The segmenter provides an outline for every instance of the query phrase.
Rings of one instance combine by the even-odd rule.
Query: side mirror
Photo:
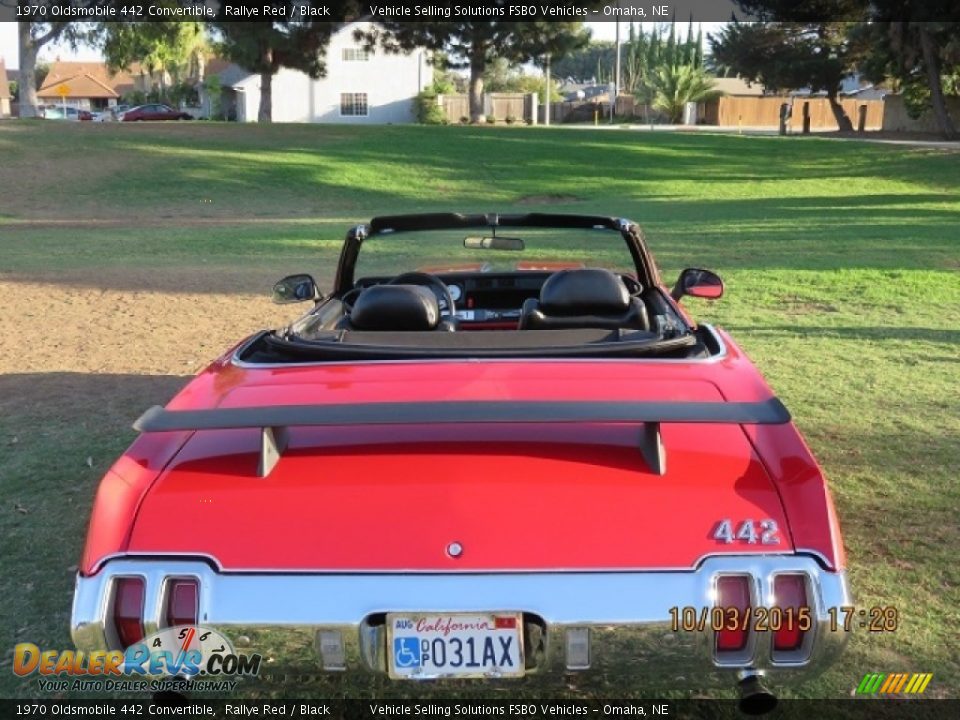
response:
[[[310,300],[318,301],[322,296],[313,277],[308,274],[295,274],[284,277],[273,286],[272,295],[273,302],[277,304],[288,304],[302,302]]]
[[[707,299],[718,299],[723,295],[724,287],[722,279],[715,273],[709,270],[694,268],[688,268],[683,270],[671,292],[673,299],[679,301],[684,295]]]

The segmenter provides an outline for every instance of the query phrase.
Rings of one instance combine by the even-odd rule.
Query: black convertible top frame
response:
[[[646,287],[654,287],[660,284],[660,279],[654,262],[648,250],[640,227],[635,223],[626,219],[588,215],[535,213],[502,215],[495,213],[486,214],[426,213],[375,217],[366,225],[358,225],[348,230],[339,259],[334,286],[334,294],[344,293],[353,288],[355,279],[355,266],[362,243],[369,237],[393,232],[500,227],[527,227],[571,229],[599,229],[619,232],[627,245],[637,272],[637,279]]]
[[[265,478],[276,465],[287,446],[289,426],[331,426],[492,423],[643,423],[639,448],[651,472],[661,475],[666,473],[666,453],[660,433],[660,423],[784,424],[790,421],[790,414],[778,398],[772,397],[760,402],[622,401],[484,401],[384,402],[354,404],[292,405],[171,411],[158,406],[151,407],[132,426],[140,432],[253,428],[261,428],[261,448],[257,475]]]

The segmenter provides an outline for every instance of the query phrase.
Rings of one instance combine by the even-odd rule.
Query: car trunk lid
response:
[[[663,423],[660,428],[667,459],[665,473],[656,474],[640,452],[642,424],[590,422],[550,425],[528,423],[379,425],[289,428],[289,446],[267,477],[256,475],[261,435],[259,428],[197,431],[141,504],[128,552],[208,555],[230,570],[443,571],[599,570],[636,568],[691,568],[708,553],[792,552],[780,497],[740,425],[734,424]],[[220,407],[258,407],[277,403],[369,402],[386,397],[411,402],[489,399],[549,399],[562,387],[564,399],[687,402],[725,402],[715,383],[627,372],[621,365],[587,364],[608,371],[602,382],[588,383],[588,368],[567,364],[564,379],[520,364],[469,373],[409,374],[409,382],[399,384],[396,371],[379,375],[302,374],[298,383],[288,369],[256,382],[226,388]],[[737,529],[747,522],[758,532],[729,542],[714,537],[717,526],[726,519]],[[760,523],[766,519],[780,528],[777,545],[760,543]],[[454,542],[463,549],[459,556],[449,551]]]

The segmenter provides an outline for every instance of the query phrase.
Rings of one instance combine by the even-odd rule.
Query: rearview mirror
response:
[[[308,274],[295,274],[284,277],[273,286],[272,297],[273,302],[277,304],[286,304],[302,302],[310,300],[317,301],[322,297],[313,277]]]
[[[464,238],[464,247],[470,249],[489,249],[515,251],[520,251],[524,250],[525,246],[523,239],[518,237],[484,236],[469,236]]]
[[[671,293],[672,299],[679,300],[685,295],[707,299],[718,299],[723,295],[724,287],[722,279],[715,273],[709,270],[696,268],[688,268],[682,271]]]

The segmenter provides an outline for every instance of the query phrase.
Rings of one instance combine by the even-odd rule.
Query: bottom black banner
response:
[[[555,720],[566,718],[679,718],[703,719],[748,717],[734,700],[564,700],[548,701],[458,700],[454,701],[378,700],[191,700],[172,694],[145,701],[95,700],[0,700],[0,718],[90,717],[95,718],[227,718],[354,718],[366,720],[401,718],[508,718]],[[831,719],[872,720],[888,718],[902,720],[945,720],[960,717],[960,700],[873,699],[783,700],[762,716],[770,720]]]

